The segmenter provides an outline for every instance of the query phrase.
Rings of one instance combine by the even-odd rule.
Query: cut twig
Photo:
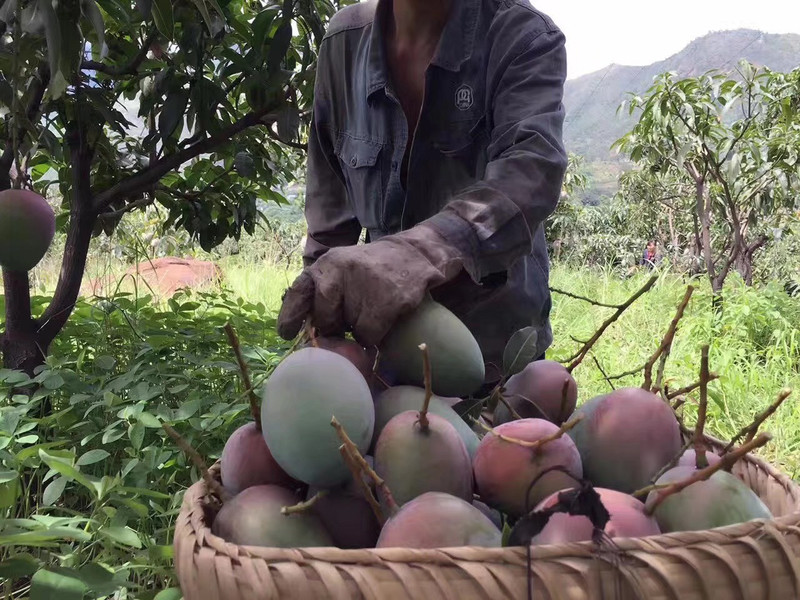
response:
[[[387,520],[381,508],[379,503],[373,494],[372,491],[364,480],[362,470],[359,464],[346,445],[342,444],[339,448],[339,451],[352,476],[363,496],[369,505],[379,523],[383,525]]]
[[[316,336],[315,330],[310,320],[311,319],[307,319],[305,323],[304,330],[305,334],[308,338],[313,348],[319,348],[319,345]]]
[[[686,403],[687,399],[685,396],[677,399],[672,405],[672,407],[673,411],[677,411],[680,408]]]
[[[759,428],[771,415],[775,413],[782,404],[791,394],[793,390],[785,389],[780,392],[776,400],[764,411],[756,416],[753,422],[738,432],[724,450],[724,453],[728,453],[731,449],[742,437],[746,436],[745,442],[751,441],[757,433]]]
[[[301,513],[308,511],[321,499],[328,495],[329,491],[330,490],[324,489],[319,491],[309,499],[303,502],[290,506],[285,506],[281,508],[281,514],[286,515]]]
[[[691,436],[682,447],[675,457],[672,459],[657,472],[650,480],[652,485],[665,473],[675,467],[678,463],[683,455],[694,443],[694,440]],[[636,492],[632,495],[636,496]]]
[[[569,413],[567,413],[567,408],[569,392],[570,377],[565,377],[565,379],[562,388],[562,396],[560,408],[559,413],[559,421],[563,423],[569,417]]]
[[[634,492],[633,496],[640,497],[653,491],[657,492],[656,499],[646,507],[646,513],[651,516],[658,506],[667,498],[685,489],[695,483],[706,480],[718,471],[723,469],[728,470],[741,458],[753,450],[763,446],[773,438],[770,434],[764,433],[733,451],[723,456],[721,461],[698,471],[694,472],[692,476],[683,481],[674,483],[664,486],[650,486]]]
[[[701,386],[701,382],[697,380],[697,382],[670,392],[667,395],[668,399],[672,400],[680,396],[684,396],[695,390]],[[720,378],[718,374],[710,372],[708,376],[708,382],[714,381]]]
[[[606,381],[611,388],[612,392],[616,389],[612,382],[594,354],[592,354],[592,358],[599,371],[600,371]]]
[[[647,280],[649,281],[624,303],[616,306],[616,310],[601,326],[598,330],[577,353],[564,361],[570,363],[567,369],[570,373],[579,366],[585,357],[594,345],[611,325],[618,320],[623,313],[637,300],[654,286],[658,279],[656,275]]]
[[[700,396],[697,421],[693,438],[693,442],[696,458],[696,469],[701,470],[708,466],[708,461],[706,457],[706,445],[703,438],[703,434],[706,421],[707,414],[709,371],[709,345],[704,345],[701,351]]]
[[[582,296],[569,292],[561,290],[556,288],[550,287],[551,292],[587,302],[588,303],[596,306],[615,309],[620,308],[621,304],[610,304],[604,303]]]
[[[478,425],[488,433],[492,434],[504,441],[518,445],[535,451],[547,444],[560,438],[573,428],[583,419],[584,415],[577,415],[568,422],[562,425],[559,429],[551,435],[533,442],[510,437],[496,432],[494,428],[488,426],[477,419],[473,419]]]
[[[643,389],[650,390],[652,385],[652,370],[657,360],[661,357],[661,363],[659,367],[656,384],[660,389],[665,364],[670,352],[679,323],[683,316],[691,298],[694,289],[691,285],[687,287],[684,297],[678,307],[675,315],[659,347],[646,363],[644,369],[644,378]]]
[[[258,398],[254,391],[248,368],[243,355],[238,337],[235,331],[230,323],[226,323],[224,328],[231,346],[234,352],[240,371],[243,383],[247,392],[249,399],[252,417],[256,425],[258,432],[262,431],[262,427],[260,411],[258,404]]]
[[[424,375],[425,395],[422,409],[419,413],[419,421],[420,427],[423,433],[427,432],[429,427],[429,421],[427,414],[432,395],[432,386],[430,360],[427,345],[424,343],[419,345],[419,349],[421,350],[423,357],[423,367]]]
[[[399,508],[391,493],[386,483],[364,459],[355,443],[350,439],[343,427],[334,416],[331,421],[331,425],[335,428],[339,437],[348,453],[352,459],[358,466],[363,474],[365,474],[375,482],[376,487],[380,490],[389,509],[393,514]]]
[[[498,401],[504,405],[509,411],[511,415],[513,420],[520,420],[523,418],[513,407],[508,401],[502,393],[499,393],[497,397]]]
[[[162,427],[166,432],[176,443],[179,447],[195,465],[200,472],[210,491],[216,495],[224,505],[232,496],[223,486],[210,475],[207,465],[201,456],[194,447],[173,428],[168,423],[162,423]]]

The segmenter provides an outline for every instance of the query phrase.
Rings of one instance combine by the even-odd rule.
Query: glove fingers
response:
[[[284,296],[277,322],[277,330],[280,337],[286,340],[292,340],[297,336],[303,326],[305,320],[311,312],[314,304],[315,286],[314,280],[307,272],[303,272],[293,283]]]
[[[323,274],[318,280],[314,295],[312,323],[323,336],[342,336],[345,331],[345,325],[343,311],[344,292],[342,288],[343,284],[341,276],[328,277]]]

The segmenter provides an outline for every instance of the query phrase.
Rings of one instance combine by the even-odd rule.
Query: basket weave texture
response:
[[[468,547],[422,550],[400,548],[347,550],[332,548],[288,549],[236,546],[210,532],[213,511],[209,506],[206,485],[201,480],[187,490],[175,529],[175,566],[185,600],[362,599],[374,600],[431,599],[455,600],[528,598],[528,560],[525,548],[484,548]],[[635,539],[615,539],[615,551],[601,551],[590,542],[532,547],[530,569],[535,600],[800,600],[800,486],[757,457],[747,456],[732,469],[764,501],[776,518],[703,531],[674,533]],[[709,438],[711,445],[719,449],[720,443]]]

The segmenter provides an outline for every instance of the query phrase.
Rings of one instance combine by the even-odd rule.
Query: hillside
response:
[[[610,151],[610,145],[633,126],[633,118],[616,114],[618,106],[632,93],[644,93],[652,84],[654,77],[663,72],[674,71],[683,76],[697,75],[712,69],[734,69],[741,58],[778,71],[788,71],[800,65],[800,34],[770,34],[748,29],[730,31],[713,32],[692,42],[678,53],[664,60],[645,66],[627,66],[613,64],[599,71],[568,81],[565,88],[565,104],[567,111],[565,126],[565,140],[570,151],[585,156],[594,180],[593,189],[585,196],[584,201],[596,202],[600,196],[614,194],[617,174],[626,166],[623,160]]]

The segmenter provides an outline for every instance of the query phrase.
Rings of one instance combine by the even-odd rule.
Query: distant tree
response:
[[[745,60],[739,64],[738,79],[715,70],[698,77],[678,79],[674,73],[662,74],[643,96],[634,96],[627,107],[630,114],[640,110],[639,120],[632,130],[613,145],[629,155],[632,161],[666,187],[689,186],[693,189],[691,208],[696,220],[696,239],[702,251],[703,263],[714,293],[719,296],[729,272],[735,268],[748,283],[752,282],[753,255],[769,240],[766,224],[773,220],[778,208],[794,202],[790,189],[798,183],[798,155],[800,151],[800,118],[798,114],[799,70],[787,75],[755,68]],[[715,240],[715,227],[719,234]]]
[[[0,0],[0,158],[0,189],[30,187],[45,195],[48,186],[57,185],[64,202],[58,225],[67,233],[61,272],[52,301],[42,315],[32,315],[27,274],[4,272],[5,326],[0,342],[5,367],[31,371],[44,360],[50,345],[71,314],[79,293],[91,238],[102,231],[111,235],[125,213],[156,205],[162,213],[165,227],[186,230],[205,249],[211,249],[227,238],[253,232],[258,219],[257,199],[282,201],[275,189],[293,177],[291,151],[302,150],[299,130],[310,109],[314,83],[316,51],[327,21],[339,5],[331,0],[286,0],[265,5],[244,0],[138,0],[134,3],[117,0]]]
[[[573,237],[576,233],[576,226],[583,207],[577,197],[588,187],[588,175],[583,157],[573,153],[568,153],[568,164],[562,185],[560,200],[555,210],[548,220],[546,226],[546,236],[549,242],[555,259],[559,259],[564,245],[574,243]]]

